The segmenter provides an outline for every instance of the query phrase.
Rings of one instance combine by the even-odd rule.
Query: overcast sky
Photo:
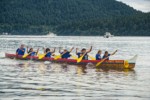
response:
[[[118,0],[116,1],[121,1],[134,8],[135,9],[145,12],[150,12],[150,0]]]

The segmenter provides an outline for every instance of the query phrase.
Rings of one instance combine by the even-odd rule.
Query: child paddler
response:
[[[109,60],[109,56],[114,55],[117,51],[117,50],[111,54],[108,53],[108,51],[105,51],[103,58],[103,59],[108,58],[105,60]]]
[[[61,58],[66,59],[67,59],[72,55],[70,54],[74,48],[73,46],[70,50],[69,52],[67,49],[64,49],[64,51],[62,53],[60,49],[59,50],[60,55],[61,53]]]
[[[24,45],[23,43],[20,47],[20,49],[19,47],[16,51],[16,55],[24,55],[25,51]]]
[[[46,53],[45,57],[50,58],[51,58],[51,55],[52,57],[54,52],[55,54],[55,49],[57,48],[54,48],[52,52],[50,49],[51,48],[45,48],[47,49],[43,48],[44,50],[45,55]]]
[[[97,59],[95,60],[101,60],[102,59],[101,56],[102,52],[103,51],[99,50],[98,51],[95,58]]]
[[[83,60],[88,60],[88,53],[92,51],[92,45],[91,48],[88,50],[87,51],[84,47],[81,51],[82,52],[78,52],[78,48],[76,48],[76,54],[78,57],[79,58],[83,55],[84,55],[82,59]]]
[[[35,51],[34,52],[33,48],[28,49],[28,46],[27,48],[27,52],[29,55],[30,56],[36,56],[38,54],[39,50],[39,48]]]

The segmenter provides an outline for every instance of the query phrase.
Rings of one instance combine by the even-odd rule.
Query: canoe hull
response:
[[[8,58],[14,59],[15,58],[21,60],[28,60],[43,61],[50,61],[54,63],[66,64],[73,65],[87,66],[86,65],[94,66],[100,61],[98,60],[83,60],[79,63],[77,63],[77,61],[73,59],[61,59],[55,60],[52,58],[46,58],[46,57],[42,59],[38,59],[38,57],[31,57],[29,56],[25,58],[22,58],[22,56],[13,54],[5,53],[5,57]],[[125,65],[125,60],[107,60],[105,61],[96,68],[101,68],[116,69],[133,69],[135,66],[135,62],[137,57],[133,59],[131,60],[133,61],[129,61],[127,68]]]

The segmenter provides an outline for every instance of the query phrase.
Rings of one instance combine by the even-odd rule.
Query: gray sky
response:
[[[134,8],[135,9],[145,12],[150,12],[150,0],[116,0],[119,1],[123,1],[121,2],[125,3],[130,6]]]

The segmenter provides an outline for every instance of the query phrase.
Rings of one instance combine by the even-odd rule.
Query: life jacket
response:
[[[101,60],[101,55],[100,54],[96,54],[96,60]]]
[[[30,53],[29,56],[35,56],[36,54],[36,52],[30,52],[32,53],[28,52]]]
[[[16,51],[18,55],[24,55],[25,51],[25,48],[20,49],[22,48],[18,48]]]
[[[83,56],[82,60],[88,60],[88,56],[87,53]],[[82,53],[77,53],[79,59],[83,54],[84,53]]]
[[[86,53],[83,57],[82,59],[84,60],[88,60],[88,54]]]
[[[107,55],[109,56],[105,56],[104,54],[103,59],[106,58],[108,59],[105,60],[109,60],[109,59],[110,54]],[[107,57],[108,57],[108,58],[107,58]]]
[[[50,58],[52,53],[50,52],[46,54],[45,57],[49,57]]]
[[[62,54],[62,58],[68,59],[71,55],[70,56],[70,52],[66,52],[65,54],[61,53]]]

